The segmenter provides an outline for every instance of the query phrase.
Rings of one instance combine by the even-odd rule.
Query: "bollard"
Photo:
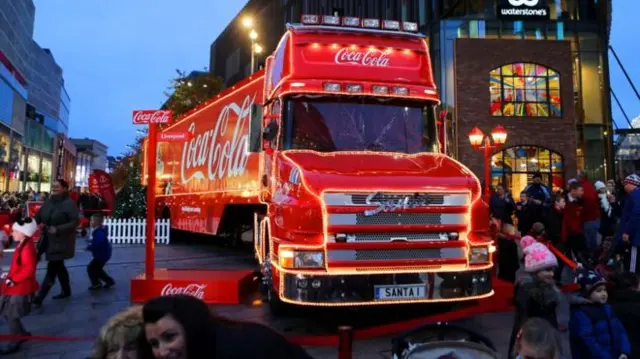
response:
[[[339,341],[338,346],[338,359],[352,359],[353,332],[352,327],[348,326],[342,326],[338,328],[338,337]]]

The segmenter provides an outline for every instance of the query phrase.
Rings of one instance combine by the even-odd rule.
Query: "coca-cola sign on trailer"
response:
[[[374,67],[388,67],[390,64],[390,60],[388,54],[381,50],[376,49],[360,50],[353,50],[349,48],[341,48],[336,54],[334,59],[336,64],[344,64],[365,66]]]
[[[205,290],[207,286],[206,284],[190,284],[182,286],[175,286],[171,283],[167,283],[163,288],[160,294],[161,296],[178,295],[189,295],[197,298],[201,300],[205,300]]]
[[[170,122],[172,117],[172,111],[166,110],[134,110],[133,113],[133,124],[165,124]]]
[[[247,166],[249,156],[248,147],[248,130],[251,108],[256,96],[246,95],[241,103],[231,102],[222,108],[212,129],[203,126],[209,125],[203,121],[197,124],[194,122],[189,125],[188,130],[192,135],[192,140],[184,143],[182,153],[180,175],[182,184],[186,184],[196,179],[220,180],[224,178],[231,178],[243,175]]]

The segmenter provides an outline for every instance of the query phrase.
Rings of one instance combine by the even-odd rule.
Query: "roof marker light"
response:
[[[403,22],[402,25],[403,30],[409,32],[417,32],[418,30],[418,24],[413,22]]]
[[[388,94],[389,91],[388,86],[380,85],[376,85],[372,86],[372,92],[375,94]]]
[[[340,17],[338,16],[334,16],[324,15],[323,18],[323,24],[326,25],[332,25],[336,26],[340,25]]]
[[[398,21],[392,20],[384,20],[383,25],[383,29],[388,30],[400,30],[400,24]]]
[[[358,84],[347,84],[345,87],[346,92],[351,93],[361,93],[363,88],[362,85]]]
[[[370,19],[363,19],[362,22],[362,26],[366,28],[380,28],[380,20],[378,19],[374,19],[368,18]]]
[[[357,17],[343,17],[342,21],[342,25],[345,26],[356,27],[360,26],[360,19]]]
[[[341,90],[341,85],[338,83],[325,83],[323,87],[325,91],[330,92],[340,92]]]
[[[403,96],[407,96],[409,93],[409,91],[407,87],[393,87],[393,89],[392,90],[394,95]]]
[[[302,15],[302,23],[305,24],[319,24],[319,16],[317,15],[310,15],[306,14],[308,15]]]

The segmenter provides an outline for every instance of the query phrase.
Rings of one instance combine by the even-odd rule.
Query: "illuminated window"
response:
[[[562,116],[559,74],[554,70],[540,65],[529,63],[514,63],[501,66],[490,72],[491,115],[495,116],[516,117],[558,117]]]

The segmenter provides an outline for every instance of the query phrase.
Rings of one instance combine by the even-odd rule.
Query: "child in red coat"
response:
[[[9,270],[2,280],[1,289],[2,296],[0,300],[0,315],[6,319],[11,335],[20,336],[27,336],[31,335],[22,326],[21,318],[27,315],[31,308],[31,298],[39,289],[39,285],[36,279],[37,251],[31,237],[37,230],[36,222],[30,218],[19,220],[12,226],[12,237],[18,244],[15,250]],[[0,349],[0,354],[6,354],[16,352],[25,339],[11,342],[5,347]]]

